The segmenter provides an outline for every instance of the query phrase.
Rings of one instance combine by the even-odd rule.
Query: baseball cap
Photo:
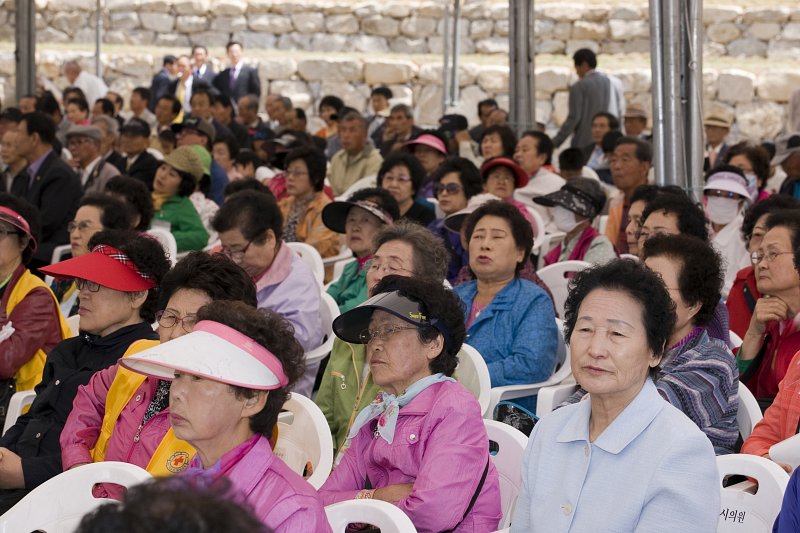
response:
[[[215,138],[215,132],[213,126],[207,121],[197,117],[188,117],[180,124],[173,124],[171,128],[176,134],[183,130],[185,127],[196,131],[208,137],[211,142],[213,142]]]

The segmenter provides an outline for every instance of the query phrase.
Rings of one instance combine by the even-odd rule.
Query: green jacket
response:
[[[371,375],[365,365],[366,354],[364,345],[347,343],[337,338],[335,342],[315,401],[325,415],[330,427],[334,444],[335,454],[344,442],[356,414],[374,400],[379,390],[378,386],[373,383]],[[362,377],[366,371],[366,381],[362,383]]]
[[[174,195],[163,203],[162,208],[154,214],[154,220],[161,220],[171,223],[170,231],[175,238],[178,252],[201,250],[208,244],[208,234],[194,206],[189,198]]]
[[[327,291],[339,305],[340,313],[344,313],[355,307],[368,299],[368,294],[366,280],[366,268],[358,269],[358,261],[353,261],[345,266],[340,278],[331,284]]]

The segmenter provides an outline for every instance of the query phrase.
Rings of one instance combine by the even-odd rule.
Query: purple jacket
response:
[[[319,311],[321,303],[321,289],[311,270],[287,245],[283,242],[270,268],[256,280],[257,298],[258,308],[267,308],[279,313],[291,323],[295,330],[295,337],[306,351],[318,347],[322,341],[322,331]]]
[[[477,400],[458,382],[442,382],[430,386],[400,410],[393,443],[389,444],[381,438],[373,438],[375,420],[362,428],[338,465],[319,492],[325,505],[354,498],[359,490],[364,489],[367,475],[374,489],[394,484],[413,483],[413,491],[406,499],[394,503],[408,515],[420,533],[445,531],[458,526],[455,531],[463,533],[496,531],[501,515],[501,506],[498,473],[489,458],[488,440]],[[489,468],[481,493],[468,515],[462,519],[483,474],[488,460]]]
[[[249,441],[227,452],[220,460],[218,464],[228,462],[225,476],[230,480],[235,496],[243,496],[246,504],[250,506],[255,516],[274,533],[294,533],[298,532],[319,533],[330,533],[331,529],[320,498],[312,486],[274,455],[267,438],[261,435],[252,448],[240,457],[236,457],[244,447],[249,445]],[[196,456],[191,465],[196,467],[199,462]],[[191,468],[185,475],[192,477]]]

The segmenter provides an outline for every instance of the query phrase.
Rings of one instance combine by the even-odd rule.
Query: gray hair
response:
[[[115,118],[104,115],[99,115],[92,118],[91,124],[96,126],[99,122],[105,125],[105,130],[110,133],[117,137],[119,130],[119,122]]]
[[[400,220],[383,228],[375,237],[374,246],[375,251],[384,244],[391,241],[400,241],[409,244],[414,251],[413,262],[414,276],[442,282],[446,276],[449,260],[449,254],[444,246],[444,242],[426,228],[418,224],[404,220]]]

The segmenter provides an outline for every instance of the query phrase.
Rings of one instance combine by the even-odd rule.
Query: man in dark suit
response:
[[[11,189],[12,194],[25,199],[38,208],[41,215],[42,229],[42,238],[31,264],[32,269],[50,264],[54,247],[67,243],[69,239],[67,225],[73,218],[82,194],[80,179],[52,148],[55,137],[55,125],[48,116],[40,112],[24,114],[18,128],[15,140],[17,153],[29,162],[28,167],[14,179]]]
[[[226,52],[230,61],[231,66],[220,73],[214,78],[213,84],[221,93],[225,94],[233,101],[238,101],[239,98],[247,94],[253,94],[260,98],[261,92],[260,83],[257,70],[244,64],[242,60],[242,54],[243,48],[240,42],[232,41],[226,45]]]
[[[153,181],[159,162],[154,156],[147,151],[151,129],[145,121],[137,118],[131,118],[120,130],[120,148],[127,156],[125,167],[123,174],[142,180],[152,191]]]
[[[704,173],[724,163],[725,157],[729,148],[726,139],[730,131],[732,124],[730,119],[719,115],[712,115],[705,118],[703,122],[706,140],[704,163]]]
[[[173,54],[164,56],[162,69],[153,77],[150,89],[151,93],[151,97],[148,103],[148,109],[154,113],[156,104],[159,98],[169,93],[170,83],[175,76],[177,71],[176,62],[176,58]]]
[[[192,49],[191,56],[192,54],[193,64],[192,75],[195,82],[200,81],[206,82],[209,86],[212,85],[214,79],[217,74],[208,61],[208,52],[205,46],[201,45],[195,45]]]

